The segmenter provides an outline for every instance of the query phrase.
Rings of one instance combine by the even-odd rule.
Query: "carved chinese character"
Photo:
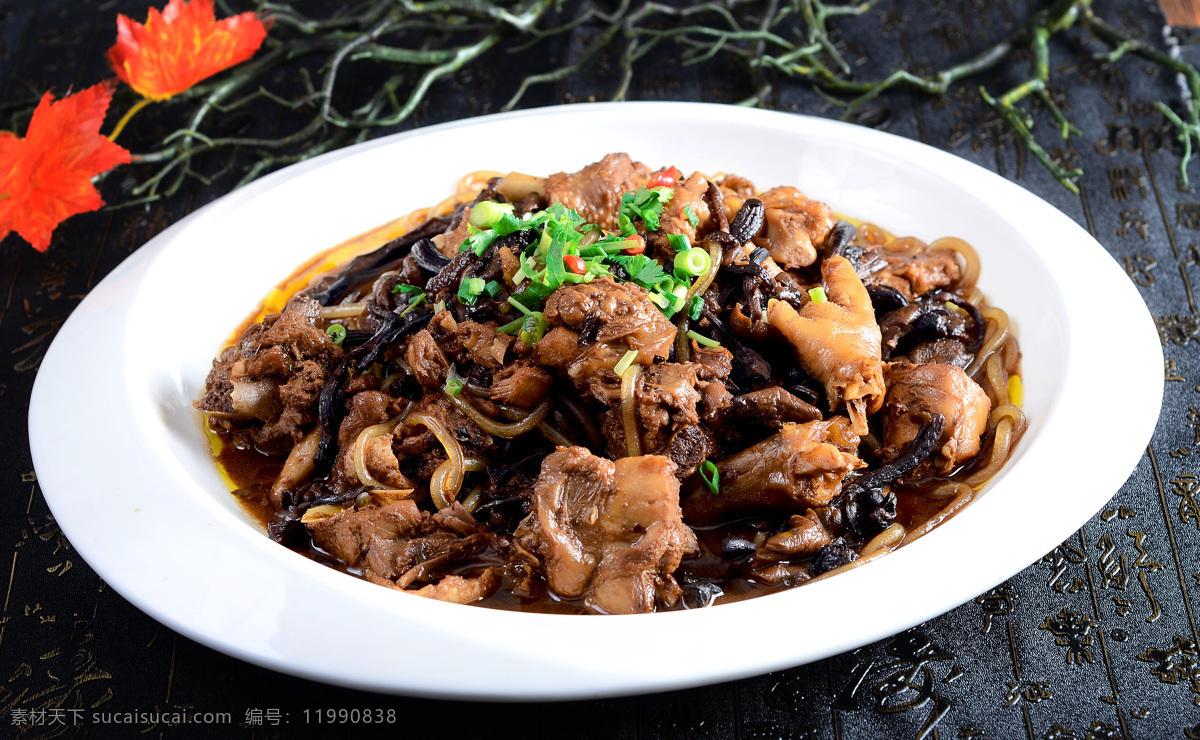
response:
[[[1176,635],[1172,645],[1167,649],[1151,648],[1138,655],[1138,660],[1156,664],[1150,668],[1150,673],[1158,678],[1163,683],[1174,685],[1184,681],[1194,695],[1193,703],[1200,707],[1200,667],[1196,662],[1197,650],[1195,642]]]
[[[1130,196],[1130,187],[1134,188],[1143,198],[1148,196],[1148,182],[1144,169],[1140,167],[1126,166],[1114,166],[1108,170],[1112,196],[1117,201],[1127,200]]]
[[[1121,221],[1117,230],[1117,236],[1124,238],[1129,237],[1131,233],[1135,232],[1144,240],[1148,239],[1148,233],[1149,221],[1143,217],[1141,209],[1133,209],[1129,210],[1124,210],[1120,212]]]
[[[1118,555],[1115,553],[1116,547],[1110,535],[1106,534],[1099,539],[1097,546],[1102,552],[1098,560],[1098,568],[1102,577],[1102,587],[1107,588],[1115,587],[1120,590],[1125,589],[1129,576],[1126,555],[1122,553]]]
[[[1169,358],[1165,358],[1164,381],[1186,381],[1183,377],[1178,375],[1177,364],[1175,359]]]
[[[834,696],[833,707],[849,711],[856,711],[862,708],[861,701],[868,698],[876,711],[885,714],[903,712],[933,704],[916,735],[917,740],[925,740],[950,709],[950,700],[935,692],[937,678],[930,664],[955,659],[953,654],[933,644],[927,636],[918,631],[909,631],[896,637],[886,650],[890,658],[880,662],[873,660],[860,661],[852,668],[848,684]]]
[[[1149,272],[1157,266],[1157,260],[1149,255],[1136,254],[1122,256],[1123,265],[1127,274],[1135,283],[1144,287],[1152,287],[1155,283],[1155,277]]]
[[[1074,613],[1065,607],[1056,615],[1048,616],[1038,628],[1050,631],[1055,637],[1055,644],[1067,648],[1066,663],[1071,664],[1078,664],[1095,662],[1090,648],[1094,641],[1090,631],[1097,625],[1087,614]]]
[[[1181,497],[1179,512],[1180,519],[1184,524],[1194,520],[1200,530],[1200,505],[1195,498],[1196,491],[1200,491],[1200,482],[1194,474],[1181,474],[1170,481],[1172,485],[1172,492]]]
[[[1154,317],[1160,336],[1160,342],[1165,346],[1168,342],[1178,345],[1186,345],[1190,339],[1197,337],[1200,332],[1200,321],[1195,316],[1179,315],[1162,315]]]
[[[1050,564],[1054,571],[1046,585],[1063,594],[1067,585],[1059,580],[1065,573],[1071,563],[1078,564],[1086,561],[1086,554],[1079,548],[1063,543],[1045,556],[1042,561]]]
[[[1006,615],[1011,613],[1013,601],[1016,594],[1009,589],[1007,585],[1003,584],[974,599],[983,608],[984,620],[981,632],[983,634],[989,633],[991,628],[991,621],[994,616]]]

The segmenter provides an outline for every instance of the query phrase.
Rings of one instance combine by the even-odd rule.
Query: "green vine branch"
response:
[[[1194,144],[1200,146],[1200,73],[1192,66],[1112,26],[1095,13],[1091,0],[1054,0],[1005,37],[966,60],[926,75],[896,68],[878,79],[858,79],[838,46],[835,24],[874,12],[878,0],[836,5],[820,0],[726,0],[695,3],[638,2],[576,3],[559,0],[437,0],[367,0],[326,18],[309,17],[288,3],[256,0],[249,5],[261,15],[274,18],[271,34],[259,55],[214,81],[196,87],[160,106],[163,117],[183,108],[186,124],[161,139],[156,149],[136,155],[142,174],[123,206],[146,203],[176,194],[188,179],[238,175],[238,186],[275,169],[367,138],[374,132],[408,123],[452,77],[496,53],[535,63],[546,55],[547,41],[576,39],[584,44],[560,63],[522,77],[504,109],[515,108],[536,87],[563,82],[598,64],[607,51],[618,68],[612,99],[626,99],[646,56],[665,42],[672,43],[685,67],[715,60],[741,68],[749,82],[743,105],[763,105],[781,80],[804,81],[848,115],[897,88],[935,96],[1011,61],[1016,50],[1028,50],[1031,61],[1027,79],[998,96],[980,86],[981,99],[1060,183],[1074,191],[1082,171],[1058,165],[1039,140],[1029,99],[1043,106],[1061,141],[1080,133],[1051,95],[1050,45],[1073,29],[1081,29],[1107,48],[1095,58],[1114,65],[1131,53],[1180,76],[1191,93],[1182,112],[1158,103],[1157,108],[1174,127],[1183,148],[1179,174],[1185,184]],[[271,137],[220,135],[219,116],[253,109],[261,121],[263,106],[273,106],[294,128]],[[216,173],[201,174],[203,157],[220,160]],[[347,73],[348,65],[369,65],[368,76]],[[246,9],[221,0],[224,12]]]

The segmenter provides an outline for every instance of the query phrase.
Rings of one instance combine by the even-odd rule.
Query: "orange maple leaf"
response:
[[[212,0],[170,0],[163,12],[151,7],[145,26],[119,14],[117,42],[108,52],[108,58],[118,77],[148,100],[163,100],[188,89],[197,83],[253,56],[267,35],[267,25],[250,11],[216,22]]]
[[[98,133],[116,86],[116,80],[109,80],[58,101],[47,91],[33,113],[25,138],[20,138],[10,132],[0,132],[0,240],[14,230],[39,251],[46,251],[53,229],[69,216],[101,208],[103,200],[91,181],[91,177],[132,160],[129,152]]]

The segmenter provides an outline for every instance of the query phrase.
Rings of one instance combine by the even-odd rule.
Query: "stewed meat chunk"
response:
[[[944,364],[925,364],[891,363],[885,367],[888,389],[883,411],[883,432],[886,456],[895,456],[911,442],[934,414],[940,414],[947,420],[938,442],[937,454],[921,465],[932,464],[940,474],[946,474],[976,456],[980,450],[980,437],[986,431],[991,405],[986,393],[960,367]]]
[[[786,425],[775,435],[727,458],[717,465],[719,476],[719,493],[715,494],[704,488],[697,489],[684,503],[685,520],[694,524],[710,524],[732,516],[775,511],[798,511],[824,505],[838,493],[844,474],[866,466],[855,454],[859,440],[843,416],[831,420]]]
[[[870,297],[850,261],[835,255],[823,262],[822,271],[828,299],[822,302],[810,301],[798,312],[787,302],[772,299],[768,306],[768,320],[792,345],[804,369],[824,385],[832,410],[844,403],[858,434],[867,432],[866,417],[878,411],[883,402],[885,388],[881,359],[881,336]]]
[[[616,229],[622,195],[646,186],[651,175],[650,169],[642,163],[633,161],[626,153],[613,153],[575,173],[557,173],[546,179],[544,186],[546,196],[550,203],[561,203],[567,207],[576,210],[586,220],[608,230]]]
[[[577,333],[573,338],[579,353],[572,358],[569,348],[559,349],[559,344],[568,336],[560,333],[553,338],[549,334],[534,347],[533,361],[544,366],[559,367],[556,363],[566,359],[566,373],[581,389],[586,387],[588,379],[601,369],[611,370],[629,350],[637,350],[636,362],[647,367],[653,364],[656,358],[667,358],[677,330],[649,298],[646,290],[633,283],[618,283],[606,278],[589,283],[564,286],[556,291],[546,300],[544,316],[550,327],[564,326]],[[552,339],[553,354],[541,350],[541,343]]]
[[[515,532],[521,545],[538,556],[550,590],[566,598],[582,597],[587,605],[603,613],[643,613],[653,611],[657,597],[674,603],[680,592],[672,576],[684,555],[697,549],[695,536],[682,520],[678,500],[679,485],[670,459],[653,455],[621,459],[615,462],[591,455],[584,447],[559,448],[545,459],[535,489],[532,511]]]

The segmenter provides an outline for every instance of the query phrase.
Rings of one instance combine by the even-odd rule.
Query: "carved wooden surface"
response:
[[[1154,314],[1165,353],[1166,400],[1157,433],[1137,469],[1104,510],[1068,540],[1004,584],[918,628],[830,660],[736,682],[681,692],[612,700],[524,706],[452,703],[379,696],[282,676],[209,650],[161,626],[105,586],[62,536],[41,495],[29,456],[25,419],[32,383],[45,350],[66,317],[94,285],[133,251],[187,213],[226,193],[232,181],[190,182],[176,198],[136,210],[105,211],[77,217],[58,229],[49,252],[39,255],[15,237],[0,243],[0,478],[0,737],[335,737],[404,736],[477,737],[846,738],[1034,739],[1200,738],[1200,633],[1200,312],[1200,192],[1181,188],[1177,178],[1178,146],[1152,101],[1180,99],[1176,80],[1135,59],[1114,65],[1092,58],[1093,47],[1082,34],[1052,46],[1053,96],[1084,132],[1052,155],[1086,170],[1078,196],[1055,183],[982,103],[975,83],[960,84],[942,99],[893,92],[856,114],[853,120],[946,149],[1017,182],[1053,203],[1089,230],[1125,269]],[[46,90],[86,86],[106,76],[102,52],[112,42],[115,12],[144,16],[144,0],[0,0],[0,113],[6,118]],[[848,26],[837,41],[859,75],[876,76],[897,64],[920,72],[963,59],[1027,17],[1035,0],[885,0],[874,13]],[[413,126],[494,112],[529,70],[511,56],[495,56],[462,72],[423,107]],[[634,98],[733,102],[746,96],[747,81],[717,64],[680,68],[665,44],[631,91]],[[1165,39],[1162,13],[1152,4],[1127,0],[1101,3],[1097,9],[1129,32],[1200,63],[1199,37],[1181,28]],[[616,83],[612,59],[600,58],[584,76],[537,89],[523,102],[528,107],[608,97]],[[780,79],[768,107],[821,116],[838,114],[811,89]],[[345,639],[348,650],[366,649],[387,627],[355,624],[348,614],[346,626],[313,629],[313,639]],[[383,725],[317,723],[315,712],[333,709],[382,711]],[[551,61],[575,54],[598,29],[586,24],[542,52]],[[987,76],[988,89],[1004,90],[1026,76],[1024,59]],[[221,728],[180,720],[183,713],[227,713]],[[1112,389],[1112,425],[1097,434],[1121,434],[1121,389]],[[132,129],[135,146],[161,133],[150,116]],[[105,182],[106,198],[114,203],[131,184],[119,175]],[[777,641],[820,639],[820,635],[763,634],[764,652]],[[271,130],[279,122],[237,119],[229,127]],[[1021,533],[997,533],[995,548]],[[1114,337],[1113,362],[1121,362],[1121,343]],[[223,163],[209,160],[201,167],[216,173]]]

